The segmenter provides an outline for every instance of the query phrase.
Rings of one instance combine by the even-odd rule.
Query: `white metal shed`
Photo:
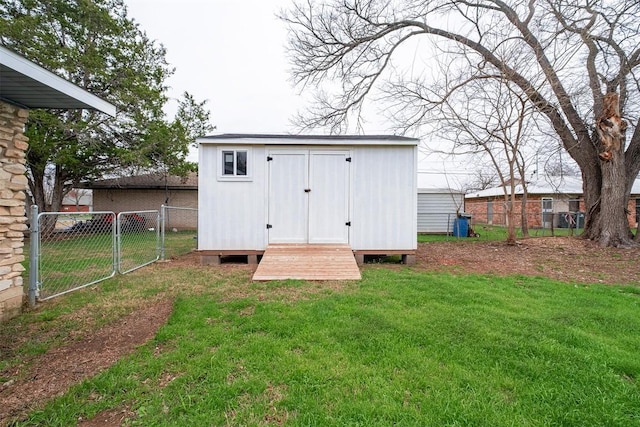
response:
[[[426,188],[418,188],[417,203],[417,228],[419,233],[442,234],[451,233],[453,230],[453,226],[458,213],[464,212],[464,192],[450,189]]]
[[[199,138],[199,198],[198,249],[204,256],[220,256],[230,254],[245,254],[251,257],[260,255],[269,244],[291,243],[302,244],[349,244],[357,257],[366,254],[398,254],[414,256],[417,245],[417,139],[397,136],[348,136],[224,134]]]

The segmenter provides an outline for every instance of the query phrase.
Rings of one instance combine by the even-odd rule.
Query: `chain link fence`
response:
[[[515,230],[516,238],[531,237],[574,236],[579,235],[584,230],[585,216],[584,212],[551,212],[542,214],[530,214],[525,216],[526,224],[526,236],[523,227],[523,218],[519,214],[515,220]],[[470,235],[477,235],[480,239],[495,240],[507,239],[508,229],[508,220],[488,223],[483,218],[477,219],[472,216],[469,220],[469,225]]]
[[[487,222],[486,217],[477,218],[474,214],[468,213],[457,214],[453,213],[434,213],[420,213],[418,220],[418,226],[419,234],[437,236],[444,236],[445,240],[455,239],[474,238],[484,240],[506,240],[508,232],[507,227],[508,221],[505,215],[494,216],[495,222]],[[526,215],[527,237],[571,236],[580,234],[584,228],[585,216],[584,212],[546,212]],[[515,217],[516,238],[525,237],[522,226],[523,217],[519,214]]]
[[[159,259],[160,249],[160,218],[158,210],[148,210],[146,211],[134,211],[122,212],[117,215],[117,238],[118,272],[122,275],[152,263]]]
[[[161,253],[160,255],[163,260],[188,253],[197,248],[197,239],[198,209],[185,207],[165,206],[161,206],[161,222],[162,226],[161,235]]]
[[[163,207],[159,210],[130,211],[117,213],[111,212],[49,212],[39,213],[36,206],[32,206],[30,218],[31,222],[29,240],[29,301],[32,306],[38,300],[43,301],[105,280],[117,274],[125,274],[150,264],[165,256],[175,256],[187,253],[196,248],[197,224],[197,208]]]
[[[114,212],[72,213],[37,213],[37,209],[32,217],[30,244],[30,279],[37,279],[38,299],[44,300],[93,284],[114,276],[117,268],[115,246],[115,236],[116,218]]]

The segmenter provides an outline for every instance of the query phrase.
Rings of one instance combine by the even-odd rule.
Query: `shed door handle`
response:
[[[308,188],[303,191],[306,193],[308,193],[312,190]]]

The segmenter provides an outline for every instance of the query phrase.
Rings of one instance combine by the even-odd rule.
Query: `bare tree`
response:
[[[558,150],[554,150],[553,155],[546,157],[546,158],[541,166],[545,175],[563,177],[563,176],[580,177],[580,171],[575,163],[568,163],[562,156],[562,151]]]
[[[472,175],[471,179],[466,182],[462,187],[462,191],[469,193],[475,191],[479,191],[491,188],[499,185],[499,179],[497,173],[491,168],[480,167],[475,170]]]
[[[409,106],[414,113],[399,124],[408,132],[426,124],[452,89],[478,80],[497,77],[512,83],[545,118],[567,152],[580,168],[587,212],[583,236],[596,240],[603,246],[631,245],[633,237],[625,212],[632,184],[640,170],[640,128],[637,124],[640,107],[640,82],[637,75],[640,62],[640,35],[637,24],[640,8],[638,0],[585,1],[561,0],[530,0],[526,2],[511,0],[397,0],[308,0],[296,4],[280,17],[289,24],[293,78],[298,84],[324,94],[304,118],[305,126],[327,126],[335,132],[340,131],[351,117],[358,116],[366,100],[372,97],[377,89],[384,90],[386,100],[393,100],[390,110],[401,111]],[[437,41],[436,62],[442,58],[449,71],[433,82],[424,74],[402,73],[404,47],[419,49],[416,41],[424,38]],[[618,117],[605,111],[604,94],[616,92],[619,96]],[[411,89],[421,96],[405,98],[401,95]],[[421,104],[405,104],[419,98],[423,100]]]
[[[487,79],[482,81],[476,80],[452,90],[439,106],[438,120],[433,123],[439,138],[452,142],[452,153],[461,152],[467,155],[472,155],[477,159],[487,159],[483,164],[489,164],[496,175],[503,190],[507,225],[507,243],[516,244],[516,187],[520,185],[526,197],[527,184],[525,174],[527,163],[525,151],[527,143],[533,140],[532,116],[536,114],[536,109],[529,105],[525,97],[510,82],[498,79]],[[525,236],[528,232],[526,215],[522,215],[521,222]]]

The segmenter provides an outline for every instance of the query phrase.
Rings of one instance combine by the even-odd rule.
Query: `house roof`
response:
[[[545,195],[556,194],[575,195],[579,196],[583,194],[582,183],[582,179],[578,177],[561,176],[541,176],[535,181],[529,182],[527,186],[527,193],[530,195]],[[467,199],[504,196],[503,186],[499,186],[479,191],[471,192],[464,197]],[[631,194],[640,194],[640,179],[636,179],[631,190]],[[523,193],[522,185],[518,184],[515,188],[517,196]]]
[[[359,145],[411,145],[415,146],[419,143],[419,139],[407,137],[391,135],[304,135],[282,134],[241,134],[232,133],[228,134],[224,134],[205,136],[195,139],[198,144],[225,144],[248,145]]]
[[[0,100],[25,108],[91,109],[100,111],[111,116],[116,116],[116,106],[90,93],[8,49],[0,45]]]
[[[563,194],[578,195],[582,195],[582,182],[581,178],[564,176],[563,177],[547,176],[541,176],[535,181],[527,183],[527,193],[531,195]],[[470,193],[465,196],[466,199],[490,197],[504,196],[504,187],[500,186]],[[523,187],[520,183],[515,186],[515,193],[519,195],[523,193]]]
[[[77,188],[100,189],[163,189],[198,190],[198,177],[196,173],[189,173],[186,177],[182,177],[171,175],[166,175],[159,173],[132,176],[126,176],[89,182],[81,183]]]

